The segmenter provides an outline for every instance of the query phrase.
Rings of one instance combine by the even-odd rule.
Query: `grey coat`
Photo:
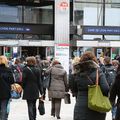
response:
[[[67,84],[67,74],[63,67],[59,64],[57,64],[53,66],[46,72],[50,72],[51,74],[51,81],[50,86],[48,92],[49,99],[50,98],[64,98],[65,92],[67,92],[67,87],[68,89]]]
[[[92,61],[88,61],[84,62],[80,64],[79,64],[77,68],[78,68],[77,72],[75,76],[75,81],[77,86],[73,88],[77,88],[78,91],[77,98],[74,110],[74,120],[105,120],[106,115],[105,113],[101,113],[94,111],[90,110],[88,107],[88,85],[90,85],[94,83],[95,83],[96,77],[96,70],[98,66]],[[109,87],[104,75],[101,69],[99,69],[99,84],[102,90],[103,94],[107,96],[107,95],[109,91]],[[87,76],[91,77],[90,78],[93,82],[93,83],[89,80]]]

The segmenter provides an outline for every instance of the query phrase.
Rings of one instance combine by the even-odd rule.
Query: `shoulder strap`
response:
[[[96,71],[96,85],[98,85],[99,84],[99,80],[98,69]]]
[[[34,74],[30,67],[27,66],[27,68],[32,72],[30,73]]]
[[[99,84],[99,80],[98,69],[96,71],[96,83],[95,84],[98,85]],[[91,81],[93,85],[94,83],[92,79],[87,75],[87,77],[90,81],[90,83]]]
[[[35,74],[33,72],[30,67],[27,66],[27,67],[31,73],[32,73],[35,78],[36,78]]]

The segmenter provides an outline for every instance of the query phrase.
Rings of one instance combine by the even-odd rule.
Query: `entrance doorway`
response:
[[[45,59],[46,57],[46,47],[22,47],[21,53],[22,57],[33,56],[40,55],[41,59]]]

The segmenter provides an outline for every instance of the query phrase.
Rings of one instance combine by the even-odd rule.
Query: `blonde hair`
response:
[[[72,59],[72,64],[75,65],[79,63],[80,61],[80,57],[74,57],[73,61]]]
[[[7,67],[8,67],[8,61],[7,57],[2,55],[1,57],[0,55],[0,65],[3,64]]]

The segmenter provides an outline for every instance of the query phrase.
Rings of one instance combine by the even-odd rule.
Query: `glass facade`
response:
[[[120,26],[120,0],[101,0],[103,1],[99,0],[74,0],[74,22],[73,20],[74,25],[81,25],[79,26],[86,25],[103,26]],[[102,35],[83,35],[82,39],[94,39],[98,38],[102,39]],[[120,35],[114,36],[116,35],[106,35],[105,38],[107,40],[120,40]]]
[[[38,24],[53,24],[53,7],[52,5],[41,7],[24,6],[14,6],[0,5],[0,22],[6,22],[21,23]],[[0,34],[0,38],[5,39],[53,39],[53,36],[49,35],[34,35],[30,34],[32,35],[14,34]]]

